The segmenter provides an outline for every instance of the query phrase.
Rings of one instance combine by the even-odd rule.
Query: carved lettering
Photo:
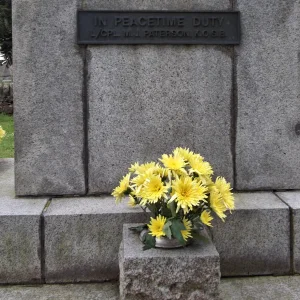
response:
[[[185,11],[181,12],[161,11],[78,11],[78,43],[81,44],[178,44],[230,44],[234,45],[239,44],[240,38],[240,34],[239,13],[226,11],[206,12],[191,12]]]

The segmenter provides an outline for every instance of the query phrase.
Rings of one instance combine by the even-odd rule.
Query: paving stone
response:
[[[19,299],[26,300],[119,300],[118,294],[118,283],[114,282],[109,282],[111,283],[85,284],[51,285],[23,286],[0,287],[0,300],[15,300]]]
[[[117,279],[119,275],[118,258],[118,253],[119,247],[122,237],[122,229],[123,223],[138,223],[147,221],[147,218],[139,207],[130,208],[124,203],[116,206],[113,197],[100,197],[98,198],[69,198],[53,199],[45,215],[45,275],[47,283],[101,281]]]
[[[0,284],[15,283],[32,283],[41,282],[41,243],[40,230],[41,214],[47,202],[47,199],[28,198],[24,199],[15,198],[14,195],[12,180],[13,176],[12,166],[13,160],[0,159],[0,185],[1,185],[0,200]]]
[[[282,276],[275,277],[269,276],[265,277],[260,275],[259,277],[237,278],[230,278],[221,280],[220,291],[223,300],[298,300],[300,292],[300,286],[299,284],[300,280],[300,276]]]
[[[289,209],[277,196],[270,192],[260,192],[256,193],[243,193],[235,194],[236,204],[236,210],[229,215],[224,223],[219,220],[215,220],[212,230],[213,240],[220,255],[221,263],[221,272],[222,276],[270,275],[271,274],[281,275],[289,273],[290,269],[290,232]]]
[[[184,146],[202,154],[213,166],[216,174],[225,176],[231,182],[233,178],[233,173],[230,134],[231,130],[230,108],[232,89],[232,47],[224,46],[143,45],[125,46],[109,46],[88,46],[88,68],[89,76],[88,87],[89,109],[89,192],[93,194],[109,192],[116,186],[131,164],[136,161],[143,162],[159,159],[162,154],[171,152],[176,146]],[[147,9],[210,10],[231,9],[230,1],[200,1],[192,0],[177,2],[156,0],[152,1],[104,1],[86,0],[85,9]]]
[[[276,1],[268,0],[236,0],[236,7],[241,13],[241,22],[242,42],[240,46],[236,47],[237,61],[236,73],[237,81],[237,128],[236,151],[237,189],[241,190],[286,189],[300,189],[300,161],[299,157],[300,149],[300,138],[296,131],[296,126],[300,122],[299,113],[300,108],[299,93],[299,44],[300,40],[299,27],[299,0]]]
[[[220,293],[223,300],[262,300],[298,300],[300,292],[300,276],[279,276],[275,277],[271,276],[260,276],[256,277],[230,278],[222,279],[220,285]],[[109,283],[83,284],[46,285],[24,286],[0,286],[0,300],[14,300],[18,299],[27,300],[100,300],[119,300],[118,282],[111,282]]]
[[[13,42],[14,64],[14,107],[15,129],[16,187],[16,195],[85,194],[83,154],[84,142],[83,117],[83,59],[80,48],[76,43],[76,11],[80,6],[81,0],[62,1],[58,0],[49,1],[45,0],[17,0],[12,2],[13,10]]]
[[[171,300],[176,299],[180,300],[195,299],[219,299],[220,267],[219,255],[211,241],[201,244],[194,243],[185,248],[175,249],[152,249],[145,251],[142,250],[142,244],[137,233],[132,232],[128,229],[134,224],[125,224],[123,228],[123,240],[120,249],[119,259],[120,261],[120,300],[160,299]]]
[[[292,242],[293,264],[293,271],[296,273],[300,273],[300,191],[291,191],[289,192],[277,192],[278,197],[282,199],[290,208],[291,209],[292,235]]]

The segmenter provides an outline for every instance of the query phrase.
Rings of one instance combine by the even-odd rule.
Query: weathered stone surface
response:
[[[76,43],[76,11],[82,1],[76,0],[64,1],[56,0],[52,1],[42,0],[15,0],[13,4],[14,93],[15,107],[16,190],[17,195],[73,194],[84,194],[85,190],[84,179],[83,154],[84,143],[83,116],[83,59]]]
[[[118,251],[122,236],[122,229],[123,223],[135,222],[138,223],[147,221],[146,217],[139,207],[129,208],[126,203],[116,205],[112,197],[100,197],[98,198],[87,198],[53,199],[45,215],[45,275],[47,283],[62,282],[78,282],[101,281],[117,279],[119,274],[118,261]]]
[[[7,300],[53,300],[51,299],[68,300],[119,300],[118,282],[112,282],[108,283],[84,284],[45,285],[25,286],[0,286],[0,299]],[[220,293],[222,296],[222,300],[229,300],[262,299],[263,294],[263,300],[298,300],[300,292],[299,280],[299,276],[261,276],[257,277],[253,277],[231,278],[221,279],[220,288]]]
[[[292,268],[294,273],[300,273],[300,191],[294,191],[290,192],[281,192],[275,193],[290,207],[291,211],[291,222],[292,222],[291,226],[292,230],[291,234],[292,234],[291,238],[293,258],[293,263]]]
[[[231,213],[227,218],[225,223],[219,220],[215,220],[212,230],[213,240],[220,255],[221,263],[221,276],[265,275],[270,274],[287,274],[290,270],[290,233],[289,208],[277,197],[273,193],[261,192],[259,193],[245,193],[235,194],[236,204],[236,210]]]
[[[166,45],[118,46],[88,47],[88,63],[89,79],[88,83],[89,109],[89,190],[91,194],[111,191],[126,172],[128,167],[135,161],[144,162],[160,158],[163,153],[169,153],[177,146],[184,146],[202,154],[213,166],[216,174],[221,174],[231,181],[233,176],[230,134],[230,112],[232,68],[232,48],[217,46],[170,46]],[[101,1],[87,0],[85,9],[199,9],[215,10],[231,8],[230,1],[198,1],[194,0],[174,2],[170,1]]]
[[[300,122],[299,115],[300,106],[299,95],[299,4],[298,0],[279,1],[265,0],[236,0],[236,8],[241,12],[242,20],[242,44],[236,48],[237,58],[237,81],[238,113],[236,150],[237,188],[241,190],[260,189],[300,189],[300,161],[299,157],[300,149],[300,137],[296,134],[295,127]]]
[[[123,241],[120,247],[119,259],[120,261],[120,300],[160,299],[169,300],[180,299],[184,300],[209,299],[219,299],[220,266],[219,255],[215,247],[211,242],[203,244],[199,244],[195,243],[185,248],[177,249],[152,249],[145,251],[142,250],[142,245],[138,235],[128,229],[134,224],[125,224],[123,230]]]
[[[24,286],[18,286],[0,287],[0,299],[7,300],[65,300],[119,300],[118,293],[118,284],[115,282],[111,283],[83,284],[50,285]]]
[[[300,292],[299,276],[280,276],[276,277],[268,276],[266,277],[262,276],[257,277],[231,278],[221,280],[220,291],[223,300],[252,300],[256,299],[271,300],[298,300]]]
[[[0,184],[1,188],[0,195],[0,284],[15,283],[36,283],[41,281],[41,253],[40,230],[40,216],[47,201],[46,199],[20,199],[14,198],[14,194],[12,181],[13,177],[13,160],[9,159],[0,159]]]

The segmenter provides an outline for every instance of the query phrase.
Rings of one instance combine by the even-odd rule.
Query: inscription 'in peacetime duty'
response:
[[[106,29],[104,28],[108,26],[108,20],[104,18],[94,17],[93,23],[95,27],[99,27],[99,30],[95,30],[91,35],[92,38],[108,37],[110,36],[119,37],[123,35],[125,37],[137,37],[141,36],[148,37],[198,37],[202,36],[207,37],[210,35],[213,37],[225,37],[225,30],[216,30],[216,28],[222,28],[222,24],[224,21],[224,17],[208,17],[204,18],[194,17],[192,19],[192,27],[202,27],[206,29],[195,31],[181,30],[171,30],[175,27],[184,28],[186,23],[185,17],[175,17],[171,18],[161,17],[143,17],[135,18],[124,16],[126,17],[115,17],[113,24],[116,30]],[[165,29],[155,30],[139,30],[131,34],[127,31],[120,31],[118,29],[123,27],[148,27],[150,28],[157,27]],[[215,28],[215,30],[206,30],[207,27]],[[167,30],[165,28],[167,27],[171,27],[171,29]]]
[[[167,44],[199,44],[203,43],[218,44],[235,44],[239,43],[239,17],[238,13],[232,12],[164,12],[149,12],[139,11],[125,12],[103,11],[99,12],[87,11],[80,11],[78,15],[78,23],[79,29],[78,42],[81,44],[144,44],[150,43]]]

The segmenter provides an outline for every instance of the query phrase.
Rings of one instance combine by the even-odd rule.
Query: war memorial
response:
[[[184,1],[98,0],[13,0],[15,160],[0,159],[0,262],[0,284],[77,283],[120,280],[121,298],[129,300],[148,299],[174,299],[176,293],[180,299],[218,299],[219,278],[261,275],[292,275],[300,273],[300,7],[299,0],[276,1],[264,0],[188,0]],[[233,188],[236,208],[226,219],[225,223],[217,220],[208,231],[211,243],[196,251],[192,246],[174,252],[153,249],[139,252],[137,242],[128,232],[128,224],[145,222],[147,216],[138,208],[131,208],[125,203],[116,205],[111,193],[132,163],[153,161],[177,147],[186,147],[202,155],[213,167],[215,174],[224,176]],[[194,274],[172,283],[165,279],[155,281],[151,274],[170,267],[178,275],[188,263]],[[147,292],[142,285],[150,281],[157,289],[149,284]]]

